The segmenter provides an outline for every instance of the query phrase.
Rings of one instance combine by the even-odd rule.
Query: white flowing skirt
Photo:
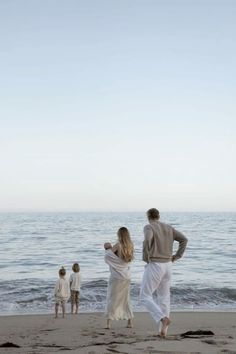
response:
[[[130,302],[130,279],[120,279],[110,278],[108,284],[107,296],[106,313],[106,318],[113,320],[127,320],[133,318],[133,314]]]

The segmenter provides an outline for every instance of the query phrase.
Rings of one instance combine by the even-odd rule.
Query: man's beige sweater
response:
[[[174,260],[181,258],[185,250],[188,240],[183,234],[176,230],[171,226],[167,224],[163,223],[159,221],[152,221],[147,225],[144,228],[143,256],[143,261],[148,262],[168,262],[172,260],[173,252],[173,245],[174,241],[179,242],[179,246],[177,251],[174,256]]]

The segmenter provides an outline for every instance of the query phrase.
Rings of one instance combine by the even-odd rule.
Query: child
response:
[[[79,306],[80,285],[80,276],[79,271],[80,273],[80,267],[78,263],[74,263],[72,267],[73,272],[75,272],[70,275],[69,283],[70,281],[71,299],[71,314],[73,314],[74,312],[74,308],[75,306],[75,314],[79,313],[78,312]]]
[[[61,305],[63,318],[65,317],[65,305],[69,297],[69,285],[68,281],[65,277],[66,273],[66,271],[64,267],[60,267],[62,268],[59,271],[59,278],[56,283],[55,288],[54,295],[55,293],[55,318],[59,317],[58,316],[58,312],[60,304]]]
[[[132,322],[133,314],[130,302],[130,263],[133,259],[134,251],[133,243],[130,236],[128,229],[126,227],[122,227],[117,231],[118,238],[118,242],[113,246],[109,243],[104,243],[105,253],[105,262],[110,266],[110,270],[111,274],[108,284],[107,299],[106,311],[107,325],[106,329],[110,329],[112,320],[128,320],[127,325],[128,329],[132,327]]]

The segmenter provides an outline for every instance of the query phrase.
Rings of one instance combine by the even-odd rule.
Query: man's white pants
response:
[[[170,292],[171,276],[172,262],[163,263],[151,262],[146,265],[142,281],[140,295],[140,299],[142,303],[147,309],[150,313],[155,321],[158,322],[165,317],[169,317],[170,309]],[[153,298],[153,294],[156,290],[157,294],[157,302],[155,302]]]

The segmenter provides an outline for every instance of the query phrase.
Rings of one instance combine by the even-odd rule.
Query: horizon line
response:
[[[146,210],[0,210],[0,214],[9,213],[142,213],[146,214]],[[236,213],[236,210],[184,210],[163,210],[161,211],[157,208],[160,212],[161,213]]]

